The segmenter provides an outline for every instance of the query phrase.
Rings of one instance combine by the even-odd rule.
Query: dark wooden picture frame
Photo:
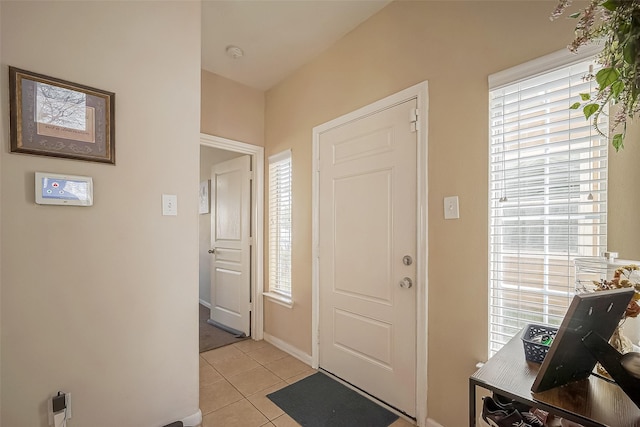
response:
[[[115,164],[115,94],[102,90],[31,72],[9,66],[10,96],[10,130],[11,152],[31,154]]]
[[[541,392],[573,382],[589,378],[598,359],[585,347],[584,342],[587,336],[593,333],[602,338],[605,342],[608,341],[622,318],[628,305],[634,294],[633,288],[623,288],[597,292],[579,294],[575,295],[561,324],[550,348],[541,365],[531,389],[534,393]]]

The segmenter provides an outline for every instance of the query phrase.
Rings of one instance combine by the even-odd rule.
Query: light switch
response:
[[[162,194],[162,216],[177,216],[177,195],[172,195]]]
[[[444,219],[459,219],[459,205],[458,196],[450,196],[444,198]]]

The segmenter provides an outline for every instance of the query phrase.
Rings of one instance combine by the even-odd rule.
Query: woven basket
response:
[[[555,338],[557,332],[557,328],[543,325],[529,324],[524,329],[521,337],[524,347],[525,357],[527,361],[538,363],[542,363],[551,345],[546,345],[532,341],[533,338],[539,335],[548,335]]]

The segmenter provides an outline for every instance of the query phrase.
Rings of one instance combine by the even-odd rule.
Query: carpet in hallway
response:
[[[201,304],[199,306],[199,351],[200,353],[248,339],[248,337],[237,338],[232,334],[207,323],[210,314],[210,310]]]

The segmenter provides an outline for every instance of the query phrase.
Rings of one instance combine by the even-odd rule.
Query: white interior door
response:
[[[394,407],[412,416],[416,414],[416,313],[417,189],[417,135],[411,118],[417,103],[414,99],[321,133],[319,140],[319,338],[319,363],[321,367]]]
[[[211,305],[210,320],[214,323],[250,336],[250,160],[250,156],[247,155],[213,165],[211,175],[212,198],[211,233],[212,252],[211,285]]]

